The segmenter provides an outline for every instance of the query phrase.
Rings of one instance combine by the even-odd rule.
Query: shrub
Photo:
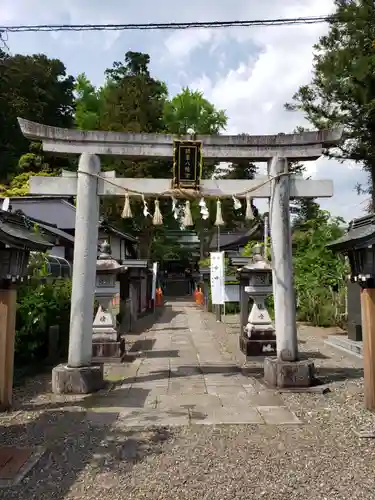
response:
[[[33,275],[30,281],[20,286],[18,291],[16,321],[15,358],[16,364],[27,364],[42,360],[46,357],[48,350],[48,330],[51,325],[60,325],[61,351],[67,351],[70,312],[71,280],[65,279],[49,279],[43,264],[39,269],[34,263]]]
[[[347,290],[346,279],[349,269],[343,257],[334,253],[327,248],[327,244],[342,235],[341,220],[336,218],[332,218],[328,212],[320,210],[316,218],[309,220],[298,226],[293,235],[293,243],[294,249],[293,253],[294,277],[297,300],[297,313],[299,321],[305,321],[317,326],[329,326],[342,325],[344,320],[346,291]]]

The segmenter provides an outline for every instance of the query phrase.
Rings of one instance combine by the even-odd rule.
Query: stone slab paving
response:
[[[137,339],[136,344],[145,350],[138,352],[139,357],[125,366],[114,367],[109,370],[109,378],[114,381],[114,387],[110,392],[89,400],[90,407],[86,417],[96,423],[98,413],[116,414],[118,425],[133,427],[164,426],[177,426],[193,424],[268,424],[277,425],[301,423],[294,413],[286,407],[282,399],[271,390],[260,390],[254,379],[242,373],[240,365],[235,363],[223,353],[220,344],[215,337],[215,328],[210,328],[204,320],[202,313],[194,304],[183,301],[174,301],[167,305],[165,311],[152,328],[145,332]]]
[[[291,500],[375,500],[373,472],[375,464],[374,440],[359,438],[359,432],[372,433],[375,427],[374,413],[365,410],[362,361],[327,346],[324,342],[328,330],[305,326],[299,328],[300,350],[315,361],[319,378],[329,385],[330,391],[324,394],[298,393],[283,393],[280,397],[286,402],[280,406],[279,396],[265,391],[258,378],[247,378],[236,368],[245,365],[238,347],[238,327],[216,323],[214,316],[207,313],[200,313],[199,317],[204,323],[197,332],[209,338],[214,350],[219,343],[220,358],[210,363],[179,364],[179,356],[165,356],[163,352],[144,349],[143,356],[123,366],[106,366],[107,378],[112,380],[115,388],[95,397],[51,394],[51,372],[34,377],[15,389],[15,411],[0,415],[0,445],[37,450],[40,446],[45,452],[36,465],[19,484],[0,490],[0,500],[150,500],[235,500],[254,499]],[[148,396],[159,393],[161,406],[170,402],[170,367],[177,371],[180,365],[180,376],[173,381],[198,377],[186,367],[201,367],[198,376],[210,379],[205,394],[220,397],[222,409],[215,406],[209,415],[196,404],[194,409],[177,407],[175,412],[159,408]],[[143,337],[163,336],[180,337],[177,342],[190,346],[192,334],[187,335],[177,326],[170,333],[158,323],[144,335],[134,334],[126,338],[140,346]],[[248,425],[242,421],[243,413],[229,405],[235,394],[238,400],[247,400],[247,414],[259,414],[262,424]],[[262,360],[247,362],[243,374],[261,373]],[[285,405],[292,410],[305,425],[281,425],[284,420],[290,421],[290,411],[284,412]],[[200,425],[181,425],[180,411],[186,417],[185,423],[195,422]],[[166,325],[169,315],[167,310],[163,320]],[[162,350],[170,350],[171,344],[167,343]],[[183,395],[190,396],[185,385]],[[154,425],[164,421],[168,426]],[[145,409],[147,399],[151,408]]]

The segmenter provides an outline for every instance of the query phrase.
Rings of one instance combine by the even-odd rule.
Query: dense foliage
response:
[[[328,212],[319,211],[318,216],[299,224],[293,234],[295,286],[297,297],[297,304],[298,318],[302,321],[310,322],[315,325],[325,326],[342,325],[344,318],[345,308],[346,281],[349,270],[342,256],[335,254],[325,245],[343,235],[343,220],[332,218]]]
[[[66,74],[65,64],[56,59],[50,59],[43,55],[26,56],[22,55],[9,55],[0,49],[0,162],[1,168],[0,181],[6,181],[14,175],[15,169],[17,172],[19,158],[28,151],[28,141],[22,136],[16,117],[20,117],[54,126],[70,127],[73,123],[74,100],[73,96],[74,80],[72,76]]]
[[[15,362],[18,366],[24,363],[40,362],[46,358],[48,351],[48,330],[50,326],[56,325],[60,326],[60,346],[61,354],[67,354],[70,309],[71,281],[67,279],[50,279],[43,263],[43,259],[38,259],[31,281],[19,286],[17,300],[16,327],[15,358]]]

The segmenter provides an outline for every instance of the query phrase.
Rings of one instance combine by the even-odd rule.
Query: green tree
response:
[[[75,123],[78,128],[82,130],[98,130],[100,127],[100,108],[102,100],[101,97],[101,89],[97,90],[88,79],[86,75],[83,73],[77,76],[74,89],[75,93]]]
[[[74,81],[73,77],[66,74],[66,69],[62,62],[56,59],[50,59],[43,55],[26,56],[17,54],[9,55],[0,49],[0,162],[1,168],[0,181],[6,181],[14,172],[17,168],[19,157],[28,151],[28,140],[23,137],[17,122],[17,116],[54,126],[69,127],[73,124],[73,93]]]
[[[336,12],[330,23],[329,33],[321,38],[314,48],[314,57],[313,78],[310,84],[302,86],[294,96],[294,103],[285,105],[289,110],[302,110],[310,123],[318,129],[338,127],[343,127],[346,134],[346,140],[338,149],[330,150],[329,155],[343,159],[352,159],[362,163],[365,170],[369,175],[369,184],[367,192],[371,194],[373,210],[375,207],[375,10],[373,0],[335,0]]]
[[[193,135],[216,135],[225,130],[227,123],[227,117],[224,110],[217,110],[214,105],[205,98],[202,92],[192,90],[188,88],[184,88],[176,95],[165,104],[164,113],[164,119],[166,126],[168,132],[177,136],[190,133]],[[199,235],[201,243],[201,260],[208,249],[208,245],[212,238],[213,232],[216,228],[213,225],[215,220],[216,208],[214,200],[205,200],[211,216],[207,221],[202,220],[200,213],[199,201],[195,201],[190,204],[194,222],[194,228]],[[214,173],[218,166],[213,162],[203,160],[202,178],[210,178]]]
[[[25,172],[14,176],[8,184],[4,185],[0,185],[0,196],[5,197],[14,197],[25,196],[29,194],[29,181],[31,176],[52,176],[55,174],[52,172],[44,171],[36,172]]]
[[[22,196],[29,194],[29,181],[31,176],[46,176],[59,175],[62,168],[67,169],[71,167],[70,161],[68,159],[61,157],[48,157],[48,161],[44,156],[41,143],[31,142],[29,148],[29,152],[21,156],[16,167],[13,172],[13,175],[8,182],[0,186],[0,194],[7,197]]]
[[[327,248],[327,244],[343,235],[343,220],[339,218],[333,218],[327,211],[319,210],[315,218],[307,220],[296,228],[293,233],[293,251],[294,281],[297,298],[297,312],[299,321],[306,321],[318,326],[332,326],[342,323],[344,310],[347,268],[344,259]]]
[[[99,89],[94,88],[83,74],[77,78],[76,93],[76,124],[81,129],[95,128],[115,131],[161,133],[169,132],[177,135],[186,133],[190,127],[198,134],[208,134],[217,133],[226,126],[226,117],[224,112],[220,112],[199,93],[186,89],[169,101],[167,89],[164,83],[152,78],[148,68],[150,59],[147,54],[127,52],[124,63],[115,62],[112,69],[106,70],[106,81],[103,87]],[[164,219],[163,227],[155,228],[152,224],[151,218],[144,218],[141,203],[132,199],[133,219],[121,222],[124,228],[137,233],[140,239],[141,254],[147,258],[151,252],[157,254],[162,246],[174,249],[164,232],[170,229],[179,229],[179,221],[175,220],[171,211],[171,200],[161,198],[160,205]],[[110,158],[103,161],[103,168],[115,170],[118,176],[128,177],[165,178],[172,178],[172,161],[148,160],[134,161]],[[123,200],[105,200],[103,208],[106,216],[118,225]],[[215,165],[204,162],[204,176],[212,175]],[[198,226],[200,222],[199,208],[193,203],[192,209]],[[153,203],[149,201],[149,207],[151,212]],[[175,124],[181,119],[180,126]]]
[[[163,118],[164,106],[168,95],[166,85],[162,82],[153,78],[148,68],[150,60],[149,55],[135,52],[126,52],[124,62],[114,62],[113,67],[105,71],[106,79],[104,85],[97,90],[83,74],[78,77],[75,90],[76,96],[76,123],[79,128],[139,133],[144,132],[153,133],[157,132],[162,133],[166,130]],[[129,220],[121,220],[120,216],[123,206],[124,200],[119,198],[109,198],[102,201],[102,212],[107,219],[138,235],[140,240],[140,250],[142,256],[149,257],[155,228],[150,217],[144,218],[143,213],[143,207],[140,201],[132,199],[133,218]],[[103,170],[115,170],[118,177],[155,178],[171,177],[172,171],[171,161],[149,160],[132,160],[109,157],[103,158],[102,165]],[[160,200],[160,204],[164,217],[165,224],[177,226],[171,214],[170,200]],[[149,207],[151,213],[153,208],[150,200]]]
[[[168,93],[165,83],[155,79],[151,76],[148,68],[150,61],[149,55],[135,52],[127,52],[125,56],[125,62],[114,62],[113,68],[106,70],[106,84],[101,93],[103,101],[100,119],[100,127],[104,130],[135,132],[165,132],[163,117],[163,112]]]
[[[194,91],[188,88],[183,88],[181,92],[173,97],[172,99],[166,102],[164,110],[164,121],[169,133],[177,135],[185,135],[190,129],[194,134],[207,135],[217,135],[227,127],[227,117],[224,110],[217,110],[214,105],[204,98],[203,93],[199,91]]]
[[[295,215],[293,222],[293,229],[296,229],[307,222],[311,220],[315,220],[319,219],[321,212],[320,205],[312,199],[306,198],[301,199],[293,201],[293,205],[291,208],[291,213]]]

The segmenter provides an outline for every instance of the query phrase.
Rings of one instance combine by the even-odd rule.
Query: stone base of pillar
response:
[[[254,332],[250,339],[245,332],[241,335],[239,340],[240,348],[241,352],[248,357],[261,356],[274,355],[276,352],[276,338],[273,330],[269,330],[262,332]]]
[[[273,357],[264,359],[264,381],[268,386],[276,388],[301,388],[310,387],[315,383],[314,368],[314,363],[309,360],[302,360],[293,362],[283,361]]]
[[[125,343],[123,338],[119,341],[97,341],[93,342],[92,347],[92,356],[93,362],[100,363],[121,363],[123,359],[125,352]]]
[[[96,392],[104,387],[104,382],[103,365],[95,365],[95,364],[85,367],[68,367],[67,365],[61,364],[52,369],[52,392],[56,394],[88,394]]]

